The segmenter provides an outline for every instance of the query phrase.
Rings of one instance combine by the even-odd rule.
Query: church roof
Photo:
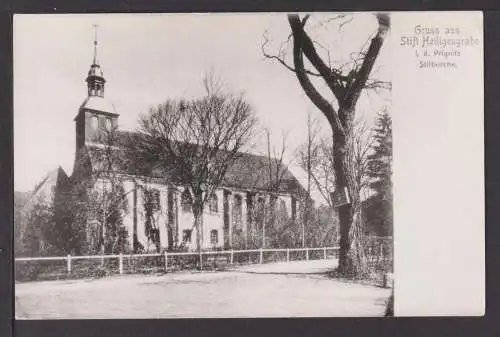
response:
[[[282,193],[304,194],[305,190],[288,168],[281,164],[277,159],[259,155],[242,152],[238,152],[237,157],[233,164],[228,167],[223,182],[222,187],[249,190],[276,190],[274,186],[279,182],[277,190]],[[114,147],[112,152],[114,169],[126,174],[161,179],[175,183],[183,183],[180,179],[182,175],[181,168],[172,162],[169,166],[165,167],[165,160],[161,160],[157,154],[132,154],[121,147]],[[109,156],[109,146],[96,144],[86,144],[86,150],[91,162],[91,166],[94,170],[98,170],[103,156]],[[118,139],[117,144],[132,141],[139,141],[143,134],[132,132],[117,131]],[[280,178],[276,180],[276,172],[280,172]],[[187,143],[180,146],[192,146]],[[279,171],[277,165],[281,165]]]
[[[84,101],[80,107],[80,109],[85,109],[97,111],[117,115],[116,109],[115,108],[113,104],[108,100],[102,97],[98,96],[88,96]]]
[[[23,208],[23,213],[28,213],[37,202],[41,202],[52,203],[54,197],[53,192],[53,188],[58,188],[62,184],[66,184],[69,178],[63,168],[60,165],[59,167],[51,171],[43,178],[41,182],[36,185],[34,189],[27,202]]]

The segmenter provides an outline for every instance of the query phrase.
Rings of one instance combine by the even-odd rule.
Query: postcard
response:
[[[14,45],[15,311],[17,319],[186,318],[452,316],[479,316],[485,314],[484,197],[483,25],[481,12],[315,12],[311,13],[239,13],[14,15]]]

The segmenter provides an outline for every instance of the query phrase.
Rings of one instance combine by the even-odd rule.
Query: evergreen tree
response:
[[[144,192],[145,233],[145,234],[148,239],[153,245],[158,253],[160,250],[160,238],[158,218],[159,214],[161,210],[160,203],[160,196],[158,190],[149,190],[145,189]]]
[[[54,246],[51,241],[55,225],[54,222],[54,211],[52,207],[43,201],[36,200],[33,205],[26,218],[26,223],[22,231],[22,251],[25,256],[36,256],[51,255],[54,250]]]
[[[117,254],[125,251],[127,246],[128,233],[123,223],[123,214],[128,212],[124,190],[122,186],[117,183],[115,184],[111,184],[110,190],[100,192],[104,194],[96,201],[105,201],[101,204],[102,208],[97,209],[97,215],[102,217],[104,211],[105,218],[104,249],[105,253]]]
[[[383,111],[377,118],[376,125],[374,129],[374,139],[373,152],[368,157],[368,166],[367,175],[371,180],[370,187],[375,193],[366,200],[366,213],[367,227],[368,231],[380,236],[387,236],[392,235],[393,219],[392,203],[393,199],[392,190],[392,123],[391,118],[387,111]]]
[[[123,200],[123,196],[117,200],[116,198],[111,202],[107,210],[106,227],[106,238],[105,236],[106,251],[113,254],[117,254],[126,251],[128,235],[127,229],[125,227],[123,223],[123,217],[122,213],[127,211],[126,204]],[[121,190],[120,197],[123,193]]]

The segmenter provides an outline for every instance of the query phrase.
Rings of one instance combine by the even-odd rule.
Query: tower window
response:
[[[94,115],[93,117],[92,115],[91,121],[91,125],[93,129],[97,129],[98,127],[99,122],[98,117]]]
[[[107,131],[111,131],[112,126],[112,122],[111,118],[107,117],[105,122],[105,126]]]

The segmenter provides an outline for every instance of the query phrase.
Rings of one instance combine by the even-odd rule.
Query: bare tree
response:
[[[355,178],[353,174],[353,165],[350,161],[353,157],[348,155],[352,134],[356,106],[362,91],[368,88],[383,87],[387,84],[369,78],[390,26],[390,18],[388,14],[378,12],[377,16],[378,28],[367,47],[356,53],[352,61],[345,64],[332,64],[330,52],[327,53],[328,65],[319,54],[316,48],[321,48],[321,43],[312,40],[305,27],[311,15],[305,15],[301,18],[298,14],[289,14],[288,18],[293,46],[293,65],[288,64],[282,52],[277,55],[271,55],[265,51],[265,42],[263,46],[263,52],[266,57],[277,61],[288,69],[294,72],[302,89],[308,97],[327,119],[333,133],[333,164],[335,179],[335,189],[339,192],[347,190],[351,202],[342,205],[337,208],[340,225],[340,241],[339,272],[344,275],[353,275],[362,273],[365,267],[366,261],[359,253],[359,243],[358,239],[359,227],[360,198],[355,192]],[[322,80],[333,96],[336,106],[332,104],[330,99],[325,98],[315,86],[310,77],[316,77]],[[313,69],[309,69],[304,62],[305,57]],[[345,19],[342,15],[333,19]]]
[[[288,169],[292,162],[294,155],[288,156],[286,155],[288,148],[287,144],[288,140],[288,134],[282,130],[280,141],[275,144],[272,139],[272,132],[268,129],[264,127],[259,134],[259,138],[263,140],[262,147],[262,154],[258,160],[254,161],[254,166],[246,180],[250,187],[251,192],[248,195],[249,199],[247,212],[248,216],[248,231],[249,245],[254,248],[261,247],[268,247],[270,243],[270,235],[278,236],[281,231],[277,228],[284,224],[283,208],[278,199],[290,177]]]
[[[317,120],[313,120],[310,112],[308,112],[307,121],[307,138],[306,143],[301,146],[298,150],[297,153],[299,165],[302,169],[306,171],[307,177],[307,194],[304,207],[304,212],[302,222],[302,246],[305,246],[305,238],[306,226],[308,229],[311,221],[313,204],[312,203],[311,194],[312,180],[317,179],[315,174],[313,172],[313,168],[317,168],[318,165],[319,153],[321,149],[318,143],[318,134],[320,130]],[[325,198],[326,202],[330,204],[329,198]],[[316,181],[316,185],[318,185],[319,181]]]
[[[264,219],[262,227],[262,247],[266,248],[266,224],[272,229],[276,229],[277,223],[278,204],[277,199],[290,163],[291,162],[286,160],[285,155],[287,148],[287,133],[282,132],[281,139],[281,144],[278,146],[273,145],[271,139],[271,133],[269,129],[265,129],[266,141],[266,150],[268,183],[269,181],[268,191],[271,192],[271,197],[264,213]]]
[[[148,159],[160,164],[161,168],[173,183],[184,185],[190,191],[194,222],[193,226],[196,230],[196,237],[197,249],[201,250],[203,239],[203,210],[206,203],[215,191],[222,183],[227,170],[240,156],[239,152],[249,141],[252,137],[256,121],[253,111],[242,94],[234,94],[224,90],[219,79],[212,73],[206,75],[203,82],[205,93],[204,97],[188,100],[169,100],[150,109],[149,113],[142,115],[139,120],[139,131],[143,135],[139,141],[133,141],[128,144],[129,151],[135,151],[138,157]]]

